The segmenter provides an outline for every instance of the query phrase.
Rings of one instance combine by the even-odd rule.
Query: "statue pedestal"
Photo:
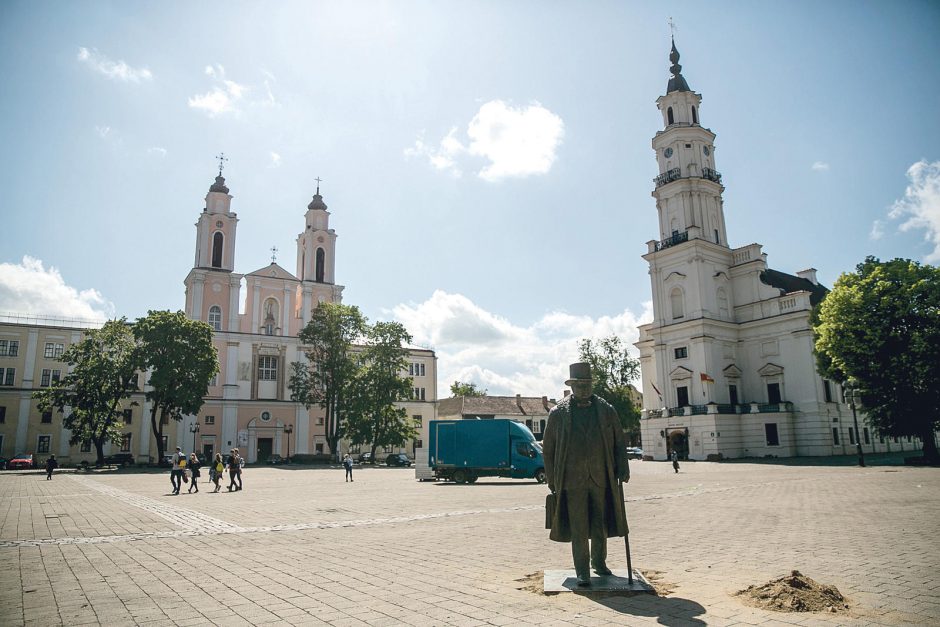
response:
[[[566,570],[544,570],[543,593],[577,592],[583,594],[620,592],[627,593],[647,593],[656,594],[653,587],[635,568],[633,572],[633,583],[629,583],[627,569],[612,569],[613,574],[608,576],[599,576],[592,572],[590,586],[578,586],[575,569]]]

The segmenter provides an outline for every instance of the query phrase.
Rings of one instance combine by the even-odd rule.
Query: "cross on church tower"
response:
[[[314,179],[317,183],[316,195],[317,194],[318,196],[320,194],[319,185],[322,180],[322,179],[318,177]]]
[[[676,30],[676,26],[674,21],[672,17],[670,16],[667,21],[669,25],[671,33],[671,37],[674,39],[675,32]]]
[[[272,246],[270,250],[271,250],[272,254],[271,259],[273,265],[276,261],[276,255],[278,251],[277,247],[276,246]]]
[[[228,158],[224,156],[224,152],[216,156],[217,159],[219,159],[219,176],[222,176],[222,172],[224,168],[224,162],[229,160]]]

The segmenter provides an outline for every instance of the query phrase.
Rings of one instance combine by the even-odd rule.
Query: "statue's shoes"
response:
[[[590,577],[578,577],[577,580],[577,585],[580,587],[587,587],[591,585],[591,581]]]
[[[609,576],[613,574],[611,570],[605,565],[601,566],[594,567],[596,573],[601,576]]]

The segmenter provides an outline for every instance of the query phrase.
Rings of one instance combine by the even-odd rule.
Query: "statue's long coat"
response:
[[[551,524],[550,539],[559,542],[571,542],[570,515],[563,490],[565,463],[569,451],[568,447],[571,422],[570,404],[574,395],[569,395],[551,410],[542,443],[548,487],[556,493],[556,506]],[[579,452],[583,454],[604,454],[607,474],[607,489],[605,495],[606,528],[608,537],[623,536],[629,531],[620,502],[621,497],[617,484],[618,478],[629,479],[629,470],[623,431],[615,409],[600,397],[593,396],[600,428],[604,442],[603,451]]]

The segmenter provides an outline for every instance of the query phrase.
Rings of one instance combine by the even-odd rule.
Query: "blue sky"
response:
[[[193,263],[196,220],[222,150],[230,159],[224,171],[239,219],[235,269],[244,274],[269,264],[273,245],[281,266],[295,270],[295,241],[318,176],[338,234],[336,280],[346,286],[344,302],[359,305],[370,319],[400,319],[420,343],[437,349],[442,390],[455,378],[475,381],[493,393],[558,396],[578,338],[616,332],[633,342],[637,322],[648,316],[649,279],[642,255],[658,230],[651,191],[657,165],[649,142],[662,123],[654,102],[668,83],[669,16],[675,18],[683,75],[702,97],[701,122],[716,133],[716,163],[725,183],[724,204],[731,246],[761,242],[773,268],[791,273],[812,266],[827,286],[868,255],[940,262],[940,4],[933,2],[329,2],[7,2],[0,3],[0,217],[5,237],[0,253],[0,310],[64,316],[143,315],[149,309],[182,308],[184,278]]]

